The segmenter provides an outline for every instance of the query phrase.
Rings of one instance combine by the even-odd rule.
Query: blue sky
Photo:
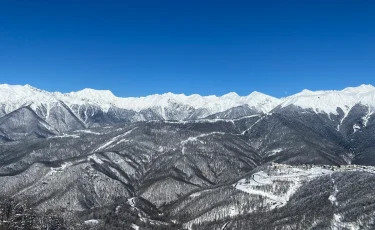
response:
[[[119,96],[138,96],[169,92],[190,94],[197,93],[204,95],[215,94],[220,95],[233,91],[245,96],[255,90],[279,97],[289,95],[307,88],[312,90],[323,89],[336,89],[363,84],[375,84],[375,1],[330,1],[310,0],[298,1],[235,1],[208,0],[138,1],[77,1],[0,0],[0,82],[11,84],[29,84],[45,90],[68,92],[86,88],[109,89]]]

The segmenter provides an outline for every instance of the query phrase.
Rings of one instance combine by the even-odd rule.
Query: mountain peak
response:
[[[364,84],[357,87],[349,87],[344,89],[340,91],[336,90],[318,91],[303,90],[303,91],[294,95],[287,97],[281,105],[283,107],[290,105],[294,105],[306,109],[312,109],[317,112],[324,112],[328,114],[337,114],[337,107],[341,108],[345,112],[347,111],[356,104],[360,103],[371,107],[375,107],[375,87],[371,85],[366,85]]]
[[[68,93],[67,95],[69,95],[86,99],[101,99],[99,100],[111,99],[115,97],[113,93],[111,91],[107,90],[97,90],[89,88],[85,88],[85,89],[75,92]]]
[[[221,97],[224,98],[236,98],[241,97],[235,92],[231,92],[226,94],[225,94]]]
[[[262,97],[273,97],[266,94],[256,91],[254,91],[247,96],[249,97],[254,97],[252,98],[259,97],[257,98]]]
[[[27,88],[31,89],[35,89],[40,90],[28,84],[25,84],[24,87]]]
[[[307,89],[303,89],[300,93],[302,95],[303,94],[304,95],[308,95],[313,93],[313,91]]]
[[[359,93],[364,93],[373,92],[375,91],[375,87],[369,84],[362,84],[362,85],[355,87],[348,87],[342,90],[342,92],[346,92]]]

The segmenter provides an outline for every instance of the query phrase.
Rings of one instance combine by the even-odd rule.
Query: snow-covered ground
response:
[[[93,161],[99,164],[103,164],[104,163],[96,154],[92,154],[94,155],[91,155],[87,157],[88,161],[92,160]]]
[[[62,134],[64,135],[56,136],[49,137],[49,139],[58,138],[80,138],[80,136],[79,135],[69,134]]]
[[[347,165],[343,165],[339,167],[335,166],[313,166],[309,165],[299,166],[293,166],[275,163],[271,166],[271,170],[260,171],[253,174],[249,177],[240,180],[233,185],[235,188],[251,195],[262,196],[265,198],[265,203],[269,209],[272,209],[283,206],[287,203],[289,199],[305,181],[308,181],[321,176],[330,175],[333,187],[331,194],[328,198],[334,207],[334,208],[339,206],[339,204],[336,197],[339,192],[338,188],[334,179],[331,173],[338,172],[344,172],[353,171],[366,172],[375,174],[375,167],[371,166]],[[355,230],[360,229],[359,224],[354,222],[342,222],[342,216],[339,212],[335,211],[331,224],[331,228],[334,230],[339,230],[346,229]],[[284,193],[276,194],[276,188],[282,186],[282,183],[288,184],[287,189]]]
[[[283,149],[281,148],[276,148],[278,149],[274,149],[270,151],[269,150],[268,156],[272,156],[277,154],[283,151]]]
[[[90,134],[99,135],[103,133],[96,132],[89,130],[77,130],[73,132],[83,133],[87,133]]]
[[[266,203],[271,209],[283,206],[287,203],[289,199],[296,191],[301,185],[303,181],[310,180],[319,176],[330,174],[333,172],[332,170],[324,169],[320,167],[306,168],[306,169],[294,167],[283,165],[276,165],[276,170],[271,172],[260,171],[254,174],[249,178],[245,178],[240,180],[236,183],[234,185],[235,188],[245,192],[252,195],[258,195],[262,196],[266,199]],[[286,186],[287,191],[277,195],[274,191],[277,186]]]
[[[371,116],[372,114],[373,116],[373,112],[371,107],[369,107],[368,110],[368,112],[365,117],[362,118],[363,122],[363,125],[366,127]]]
[[[210,132],[212,133],[207,133],[203,134],[193,137],[189,137],[188,139],[181,141],[180,146],[181,144],[182,149],[182,153],[185,154],[186,148],[186,144],[188,144],[190,142],[195,142],[199,141],[200,143],[204,144],[204,141],[198,139],[200,138],[212,135],[224,135],[227,133],[219,132]]]
[[[126,139],[122,139],[136,129],[138,128],[136,127],[120,135],[114,137],[110,140],[97,148],[95,151],[95,152],[104,150],[109,147],[120,143],[126,141]]]
[[[84,221],[84,225],[85,224],[88,226],[93,227],[99,224],[100,221],[95,219],[90,219],[92,220],[88,220]]]
[[[132,224],[131,227],[135,230],[139,230],[140,228],[138,225],[134,224]]]

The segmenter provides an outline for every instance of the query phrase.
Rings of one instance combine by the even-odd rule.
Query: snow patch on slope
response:
[[[366,127],[370,118],[373,113],[373,110],[372,112],[371,107],[369,107],[368,110],[368,112],[365,117],[362,118],[364,126],[365,127]]]
[[[269,172],[261,171],[253,174],[250,179],[246,178],[240,180],[233,186],[237,189],[252,195],[259,195],[265,197],[267,205],[272,209],[284,206],[288,202],[290,198],[297,190],[301,186],[303,181],[310,180],[317,177],[322,175],[331,174],[333,171],[325,169],[319,167],[315,167],[307,169],[287,166],[283,165],[276,164],[275,167],[277,167],[277,174],[270,174]],[[273,187],[280,182],[289,184],[288,190],[284,193],[280,194],[276,194],[268,187]]]
[[[270,151],[269,150],[268,156],[272,156],[277,154],[283,151],[283,149],[281,148],[276,148],[278,149],[274,149]]]
[[[136,129],[138,128],[136,127],[120,135],[114,137],[110,140],[99,147],[95,150],[95,152],[99,151],[104,150],[107,148],[112,145],[118,144],[125,141],[127,139],[121,139],[123,138],[129,134]]]
[[[99,135],[102,133],[92,131],[90,130],[76,130],[73,132],[85,133],[90,134]]]
[[[84,221],[84,224],[89,226],[92,227],[93,227],[99,224],[100,221],[95,219],[90,219],[92,220],[88,220]]]
[[[338,213],[334,213],[333,218],[331,224],[332,225],[331,229],[335,230],[348,229],[355,230],[359,230],[360,228],[357,223],[347,222],[343,222],[342,219],[342,215]],[[336,197],[339,191],[337,187],[336,183],[332,175],[331,176],[330,174],[333,187],[333,191],[329,198],[328,198],[336,210],[339,205],[339,204]]]
[[[342,215],[338,214],[334,214],[333,217],[333,219],[331,223],[332,225],[331,229],[334,230],[342,230],[346,229],[355,230],[359,230],[361,229],[359,225],[356,223],[346,222],[342,222]]]
[[[140,229],[139,226],[135,225],[137,224],[132,224],[131,227],[135,230],[139,230]]]

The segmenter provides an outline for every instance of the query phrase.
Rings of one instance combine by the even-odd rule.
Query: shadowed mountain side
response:
[[[25,139],[30,138],[34,138],[47,137],[55,135],[58,132],[46,122],[37,115],[33,110],[28,107],[22,107],[0,118],[0,135],[4,136],[4,139],[15,140]]]

